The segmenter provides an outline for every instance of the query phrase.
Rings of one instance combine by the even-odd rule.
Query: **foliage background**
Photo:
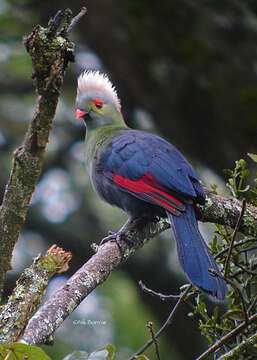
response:
[[[76,92],[76,77],[84,67],[101,69],[107,72],[117,87],[122,101],[124,115],[130,126],[156,132],[167,138],[183,152],[196,168],[205,183],[218,183],[220,193],[225,191],[222,175],[222,168],[232,168],[235,159],[246,158],[246,152],[256,152],[257,68],[256,55],[257,25],[257,6],[255,1],[232,1],[220,2],[189,0],[172,1],[132,0],[73,1],[72,5],[66,0],[56,2],[32,0],[0,0],[0,174],[1,195],[8,177],[12,152],[21,142],[33,110],[35,96],[31,78],[31,65],[22,43],[22,36],[29,33],[35,24],[46,25],[46,21],[59,10],[71,6],[75,14],[84,4],[88,9],[88,14],[78,26],[73,36],[77,46],[76,61],[67,74],[50,141],[42,175],[19,243],[16,248],[12,271],[9,275],[5,292],[9,293],[20,271],[31,262],[31,258],[47,248],[48,244],[56,243],[73,252],[71,274],[91,255],[90,243],[99,241],[109,229],[117,229],[125,219],[121,212],[102,203],[93,193],[83,166],[83,148],[84,126],[74,118],[74,100]],[[185,280],[178,266],[174,246],[168,233],[148,244],[106,282],[99,290],[80,306],[73,318],[67,320],[60,329],[58,340],[61,346],[52,348],[53,359],[59,359],[72,348],[83,348],[90,351],[109,342],[114,343],[120,351],[119,358],[124,358],[131,349],[136,350],[149,336],[145,324],[147,320],[153,320],[156,328],[168,313],[171,305],[142,294],[136,283],[141,279],[150,287],[161,292],[176,293]],[[162,354],[163,358],[192,359],[206,346],[199,333],[197,320],[186,317],[189,309],[184,307],[162,341]],[[50,283],[49,295],[64,278],[60,277]],[[203,227],[205,238],[211,238],[210,227]],[[100,325],[92,324],[87,321],[99,321]]]

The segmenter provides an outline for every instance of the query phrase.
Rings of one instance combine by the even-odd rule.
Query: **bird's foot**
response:
[[[127,221],[118,232],[114,232],[110,231],[108,232],[108,236],[105,237],[101,240],[100,245],[102,245],[107,242],[110,241],[115,241],[117,244],[119,248],[122,255],[125,253],[124,242],[128,245],[129,249],[139,244],[141,244],[141,240],[139,238],[136,234],[133,234],[133,230],[135,232],[140,231],[144,228],[149,224],[149,222],[157,221],[157,218],[137,217],[139,218],[129,218]],[[137,229],[140,228],[140,230]]]
[[[102,239],[99,245],[101,246],[102,245],[109,241],[110,241],[114,240],[117,244],[119,248],[121,251],[122,253],[122,246],[121,242],[123,233],[122,231],[115,232],[109,231],[107,236]]]
[[[133,245],[133,241],[131,241],[125,236],[126,232],[127,232],[134,228],[140,219],[136,218],[129,218],[126,222],[118,232],[114,232],[110,231],[108,232],[108,236],[105,237],[101,240],[100,245],[112,240],[116,241],[117,244],[122,254],[123,254],[122,241],[123,240],[129,244],[130,246]]]

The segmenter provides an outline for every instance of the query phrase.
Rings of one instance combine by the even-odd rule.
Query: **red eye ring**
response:
[[[96,107],[96,108],[101,109],[103,106],[103,101],[102,101],[98,99],[94,99],[94,103]]]

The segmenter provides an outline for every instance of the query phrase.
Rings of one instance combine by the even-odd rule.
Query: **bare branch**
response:
[[[192,287],[192,285],[189,285],[185,291],[183,292],[175,305],[172,310],[165,322],[155,335],[155,339],[157,339],[162,333],[171,323],[175,316],[180,306],[190,291]],[[150,339],[147,343],[134,354],[127,360],[132,360],[137,356],[141,354],[149,347],[153,344],[154,340],[152,339]]]
[[[140,288],[146,293],[151,295],[152,296],[158,297],[161,301],[171,300],[175,299],[179,299],[181,295],[176,295],[170,294],[172,295],[167,295],[160,293],[157,292],[151,289],[149,289],[140,279],[139,284]],[[188,296],[192,294],[194,293],[189,293]]]
[[[251,243],[256,241],[257,240],[253,237],[249,237],[249,238],[247,237],[242,240],[237,242],[233,247],[236,248],[234,247],[239,247],[248,243]],[[228,252],[230,247],[228,247],[224,249],[217,253],[214,257],[216,259],[218,258],[223,254],[227,252]]]
[[[233,233],[227,256],[225,263],[224,270],[224,278],[226,278],[228,273],[229,268],[229,264],[230,258],[232,254],[232,250],[234,245],[235,239],[240,227],[245,210],[246,206],[246,202],[247,201],[243,200],[242,207],[235,229]]]
[[[158,360],[160,360],[159,346],[153,330],[153,324],[152,322],[148,322],[146,326],[149,330],[151,335],[152,340],[155,346],[155,350],[156,354]]]
[[[86,7],[82,7],[82,8],[78,15],[73,18],[67,30],[65,35],[67,36],[71,32],[73,28],[87,12],[87,8]]]

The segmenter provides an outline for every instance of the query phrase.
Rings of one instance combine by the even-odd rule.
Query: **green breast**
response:
[[[85,145],[85,159],[86,167],[87,171],[92,179],[92,170],[96,165],[99,159],[100,153],[104,147],[107,147],[114,137],[117,136],[120,131],[129,129],[125,126],[106,125],[86,132],[86,136]]]

